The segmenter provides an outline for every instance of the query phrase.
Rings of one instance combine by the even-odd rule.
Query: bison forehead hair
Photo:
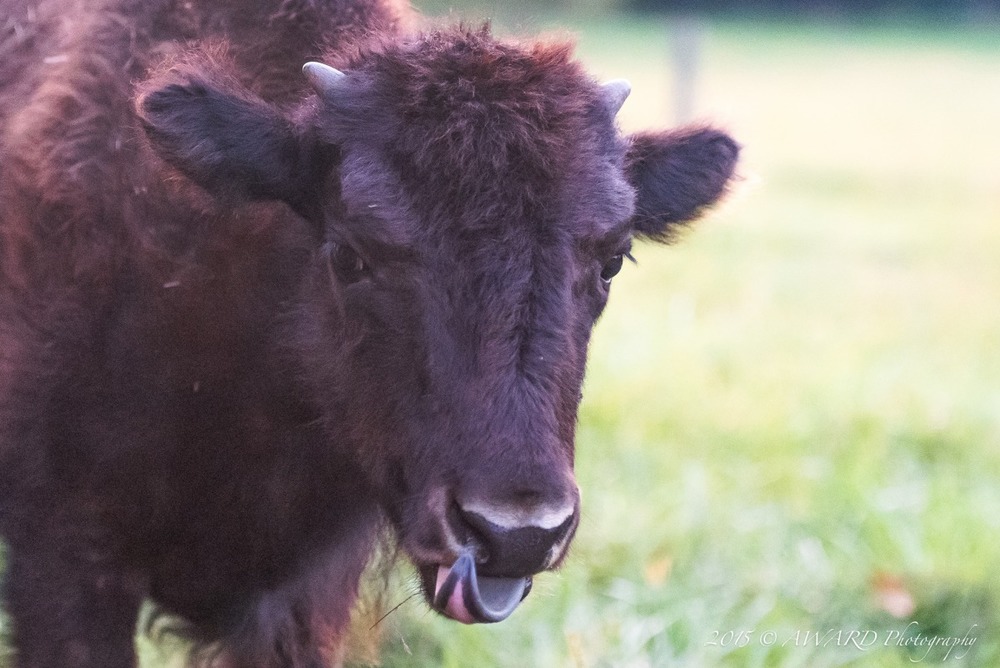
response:
[[[633,193],[621,176],[627,143],[615,129],[613,114],[596,83],[573,58],[570,43],[513,44],[496,40],[485,26],[474,31],[461,28],[430,33],[413,40],[391,43],[350,70],[340,94],[330,100],[328,114],[321,121],[329,139],[338,145],[378,147],[423,220],[462,225],[463,229],[495,228],[503,222],[553,226],[570,203],[586,203],[591,210],[570,221],[578,235],[587,231],[582,227],[587,220],[608,225],[621,223],[630,217]]]

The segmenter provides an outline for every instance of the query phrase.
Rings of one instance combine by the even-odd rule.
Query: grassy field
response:
[[[944,665],[1000,666],[1000,219],[1000,54],[995,35],[969,30],[941,32],[909,28],[870,31],[810,26],[734,23],[705,24],[695,106],[699,117],[721,123],[745,144],[744,180],[728,204],[671,248],[638,246],[639,267],[629,266],[615,282],[612,302],[595,335],[579,431],[577,472],[585,494],[583,522],[570,559],[559,573],[537,577],[534,592],[511,619],[490,627],[463,627],[432,615],[418,598],[409,599],[376,627],[382,643],[378,656],[361,648],[352,665],[468,667],[798,667]],[[581,56],[601,78],[628,77],[635,89],[621,116],[625,128],[659,127],[670,119],[669,31],[664,23],[618,20],[569,25],[579,36]],[[392,606],[413,590],[404,567],[386,600]],[[370,637],[371,618],[360,618],[358,635]],[[161,664],[144,642],[145,666]]]
[[[585,493],[584,520],[570,560],[562,572],[537,578],[535,592],[512,618],[497,626],[467,628],[439,619],[413,598],[381,623],[383,666],[692,666],[805,666],[1000,665],[1000,183],[1000,55],[995,36],[970,30],[864,29],[737,23],[705,25],[696,98],[698,118],[719,121],[745,144],[744,182],[729,203],[672,248],[638,247],[639,266],[625,269],[594,339],[578,441],[578,472]],[[669,29],[663,23],[624,21],[577,23],[581,54],[598,76],[630,78],[635,89],[621,116],[625,128],[659,127],[670,117]],[[395,601],[408,596],[404,573]]]

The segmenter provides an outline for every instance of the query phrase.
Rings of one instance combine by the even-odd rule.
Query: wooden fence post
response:
[[[703,28],[699,20],[692,17],[677,17],[672,21],[670,31],[671,56],[673,75],[673,110],[676,124],[689,123],[693,118],[696,106],[696,84],[700,58]]]

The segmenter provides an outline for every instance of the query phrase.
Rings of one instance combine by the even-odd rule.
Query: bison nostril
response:
[[[558,528],[574,517],[576,510],[576,503],[557,506],[545,504],[529,505],[498,505],[481,502],[472,501],[459,503],[457,507],[460,514],[477,516],[490,525],[508,530],[512,529],[535,528],[550,530]]]
[[[463,532],[475,549],[484,574],[498,576],[517,577],[534,574],[551,566],[560,556],[576,523],[575,507],[537,512],[502,510],[479,504],[473,504],[457,508]]]

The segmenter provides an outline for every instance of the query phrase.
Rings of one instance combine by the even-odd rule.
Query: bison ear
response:
[[[257,96],[237,84],[211,72],[180,67],[146,83],[136,102],[138,116],[154,149],[160,157],[213,194],[236,200],[282,200],[300,212],[307,211],[309,194],[314,193],[325,164],[324,152],[317,142],[308,140],[295,124]]]
[[[632,136],[627,155],[627,178],[636,191],[636,209],[633,221],[636,234],[662,241],[669,241],[678,225],[694,220],[708,207],[720,199],[733,175],[740,148],[738,144],[725,133],[711,128],[697,127],[657,133],[640,133]]]

